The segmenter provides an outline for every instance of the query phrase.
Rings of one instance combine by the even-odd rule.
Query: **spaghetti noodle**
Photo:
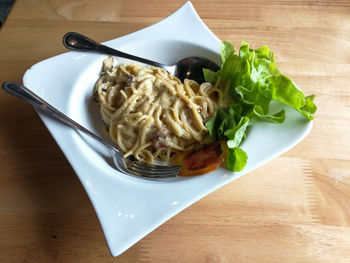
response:
[[[163,69],[155,67],[146,67],[136,64],[125,63],[114,67],[114,60],[111,56],[104,60],[101,74],[94,87],[94,95],[100,106],[100,111],[103,123],[109,128],[109,134],[113,140],[124,153],[124,158],[132,155],[139,160],[149,162],[156,160],[169,161],[175,152],[186,152],[199,148],[208,133],[205,122],[215,114],[218,104],[222,98],[222,91],[217,87],[209,83],[199,84],[192,80],[185,79],[183,83],[178,79],[168,73]]]

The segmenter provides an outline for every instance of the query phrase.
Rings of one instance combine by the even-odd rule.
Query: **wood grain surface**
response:
[[[147,236],[116,259],[110,255],[99,222],[88,198],[68,162],[31,106],[1,91],[0,96],[0,262],[262,262],[350,262],[350,2],[325,0],[295,1],[282,0],[270,1],[203,0],[192,2],[198,13],[211,30],[222,40],[227,40],[238,46],[243,39],[254,48],[267,44],[275,53],[278,66],[300,86],[306,94],[317,94],[316,103],[318,107],[313,129],[307,138],[291,150],[260,168],[214,192],[180,213]],[[185,2],[177,0],[168,1],[160,0],[141,1],[111,0],[98,1],[94,0],[17,0],[0,31],[0,81],[21,81],[25,70],[35,63],[66,51],[61,44],[62,35],[70,30],[80,32],[102,42],[125,35],[161,20],[179,8]]]

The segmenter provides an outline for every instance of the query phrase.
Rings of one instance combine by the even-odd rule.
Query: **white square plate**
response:
[[[206,175],[190,178],[178,178],[167,180],[148,180],[125,175],[114,170],[108,151],[96,142],[76,132],[64,125],[44,115],[39,114],[74,169],[85,189],[95,209],[101,224],[112,255],[116,257],[157,227],[184,209],[211,192],[260,166],[288,150],[304,138],[313,125],[293,110],[286,108],[286,121],[281,125],[266,123],[259,123],[251,129],[242,147],[248,154],[248,162],[244,171],[236,173],[220,168]],[[51,58],[38,63],[26,71],[23,79],[24,85],[85,127],[104,137],[98,107],[91,99],[93,87],[99,75],[102,63],[106,56],[100,54],[77,52],[69,52]],[[219,45],[220,41],[205,25],[198,16],[191,3],[187,2],[175,13],[158,23],[134,33],[105,43],[110,46],[129,53],[167,64],[172,64],[182,58],[189,56],[204,56],[220,64]],[[276,103],[271,106],[278,111],[282,106]],[[118,58],[118,62],[124,61]]]

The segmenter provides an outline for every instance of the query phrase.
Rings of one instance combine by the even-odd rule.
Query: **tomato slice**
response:
[[[181,169],[179,175],[184,176],[190,176],[201,175],[209,172],[214,170],[220,166],[225,160],[227,156],[228,152],[227,145],[225,141],[218,141],[208,145],[202,149],[197,152],[193,153],[188,156],[183,156],[181,164]],[[178,158],[177,162],[180,163],[180,161]]]

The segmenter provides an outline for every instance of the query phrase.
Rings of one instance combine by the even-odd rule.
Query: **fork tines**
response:
[[[166,166],[156,165],[134,161],[128,165],[128,169],[135,174],[140,176],[153,177],[176,177],[179,173],[181,166]]]

